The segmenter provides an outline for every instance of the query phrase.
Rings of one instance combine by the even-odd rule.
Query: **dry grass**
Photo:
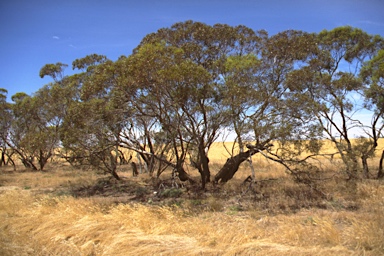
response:
[[[356,196],[351,200],[343,182],[336,176],[323,184],[330,196],[326,201],[307,186],[294,183],[280,166],[254,157],[254,162],[259,182],[253,186],[241,184],[250,173],[247,163],[243,165],[233,180],[219,187],[209,186],[208,191],[204,193],[191,187],[173,188],[165,186],[153,193],[159,184],[154,182],[144,174],[133,178],[124,171],[119,174],[124,178],[120,183],[93,172],[78,171],[62,165],[56,166],[51,165],[47,172],[0,172],[0,255],[274,255],[384,255],[384,181],[366,180],[359,183]],[[213,175],[221,167],[218,161],[211,161]]]
[[[238,146],[232,142],[217,142],[212,145],[209,154],[210,161],[222,163],[220,162],[225,162],[232,152],[233,148],[235,153],[238,152]],[[324,154],[328,154],[337,152],[337,151],[332,141],[326,140],[323,145],[321,151]],[[380,138],[378,141],[377,151],[379,155],[380,154],[384,148],[384,138]],[[260,155],[256,155],[252,158],[255,158],[257,160],[261,160],[264,158]],[[356,139],[352,139],[352,144],[355,144],[357,140]],[[272,149],[272,150],[277,148],[277,143],[274,144],[276,144]],[[335,156],[336,159],[339,156]]]

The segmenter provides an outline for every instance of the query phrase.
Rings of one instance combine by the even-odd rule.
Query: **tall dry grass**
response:
[[[327,186],[333,197],[328,200],[319,199],[307,187],[295,184],[278,166],[256,161],[260,167],[257,176],[266,180],[245,191],[241,183],[249,171],[245,165],[235,179],[220,187],[219,192],[212,188],[206,193],[199,194],[183,189],[184,197],[166,198],[156,201],[144,175],[133,178],[121,173],[124,182],[135,182],[147,187],[148,192],[145,202],[134,201],[127,203],[118,203],[112,194],[87,197],[76,197],[73,193],[76,188],[95,183],[99,176],[91,172],[80,172],[69,169],[53,169],[51,173],[24,172],[0,174],[0,255],[323,255],[384,255],[384,185],[382,181],[366,180],[358,184],[357,201],[352,202],[337,189],[337,180],[331,180]]]
[[[259,212],[244,212],[233,214],[226,212],[207,212],[191,216],[185,209],[132,204],[112,206],[107,209],[99,204],[89,199],[59,198],[46,197],[36,198],[29,191],[12,190],[1,194],[0,201],[2,206],[1,215],[1,255],[361,255],[381,255],[384,251],[382,242],[384,237],[382,226],[384,219],[380,213],[352,213],[343,211],[329,212],[322,210],[304,210],[294,215],[283,215],[269,216]]]
[[[197,191],[185,184],[186,188],[167,188],[154,194],[156,187],[145,174],[135,178],[126,172],[120,172],[123,181],[116,182],[92,171],[78,171],[59,163],[48,166],[46,172],[14,172],[0,169],[0,255],[279,255],[384,255],[384,181],[365,180],[358,183],[356,195],[351,197],[344,181],[337,176],[340,170],[339,159],[319,162],[330,175],[321,188],[329,196],[325,199],[307,186],[293,182],[282,166],[255,155],[253,161],[258,182],[254,184],[243,184],[244,179],[251,173],[248,163],[244,163],[231,181],[218,187],[208,185],[208,192]],[[210,156],[212,175],[216,173],[230,155],[220,144],[215,144]],[[169,172],[165,172],[161,178],[169,177]],[[375,158],[370,165],[377,164]]]

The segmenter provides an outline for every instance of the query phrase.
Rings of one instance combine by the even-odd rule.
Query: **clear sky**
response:
[[[218,23],[233,25],[244,25],[255,30],[265,29],[271,35],[289,29],[301,30],[308,32],[319,32],[324,29],[330,30],[336,27],[347,25],[360,28],[370,34],[378,34],[384,37],[384,0],[241,0],[2,0],[0,4],[0,88],[8,89],[8,99],[17,92],[34,93],[45,84],[51,82],[50,78],[40,79],[39,71],[45,64],[61,62],[69,65],[65,74],[71,74],[71,64],[73,60],[95,53],[105,55],[111,60],[115,60],[122,55],[129,55],[145,35],[164,27],[168,27],[175,23],[190,20],[203,22],[212,25]]]

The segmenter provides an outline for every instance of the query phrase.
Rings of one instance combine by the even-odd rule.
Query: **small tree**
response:
[[[273,150],[284,153],[275,154],[273,160],[283,164],[287,161],[294,162],[292,157],[298,157],[303,149],[297,146],[294,150],[290,150],[290,144],[305,145],[302,140],[307,140],[311,136],[317,136],[311,116],[301,109],[303,104],[297,99],[293,100],[290,95],[289,88],[286,82],[288,74],[293,71],[295,67],[305,61],[312,50],[314,45],[314,36],[303,32],[290,30],[282,32],[269,38],[264,34],[260,43],[260,51],[254,50],[254,55],[230,57],[227,67],[231,67],[224,80],[225,84],[231,91],[236,90],[235,96],[228,92],[225,100],[231,112],[235,113],[231,119],[237,135],[240,151],[237,155],[231,156],[215,177],[216,181],[226,182],[236,173],[240,164],[254,154],[266,150],[273,155],[271,141],[274,145]],[[242,151],[244,138],[248,140],[247,151]],[[242,120],[235,120],[240,116]],[[277,141],[282,142],[279,146]]]
[[[117,166],[120,152],[119,149],[119,133],[121,128],[119,112],[114,107],[115,102],[109,101],[110,97],[109,93],[112,85],[107,73],[114,72],[112,62],[107,60],[104,56],[96,55],[91,55],[73,62],[73,68],[78,68],[85,71],[81,73],[67,78],[66,83],[68,85],[75,84],[74,88],[78,91],[79,97],[72,100],[68,103],[67,113],[60,128],[61,132],[61,137],[64,149],[67,154],[66,159],[81,166],[90,166],[110,174],[116,179],[120,179],[117,173]]]
[[[384,119],[384,50],[380,50],[372,59],[366,62],[360,73],[360,74],[364,81],[367,86],[365,90],[366,105],[369,109],[373,110],[373,116],[371,125],[370,129],[372,133],[368,133],[372,139],[370,140],[373,142],[368,145],[369,149],[362,152],[368,152],[367,156],[362,156],[363,164],[366,175],[368,175],[368,169],[366,161],[367,157],[374,154],[377,144],[378,139],[383,136],[382,132],[384,128],[383,117]],[[384,155],[384,151],[383,151],[380,159],[379,168],[377,176],[380,179],[384,178],[383,164]],[[382,40],[379,41],[383,44]]]
[[[0,88],[0,149],[1,155],[0,162],[0,166],[4,165],[8,165],[9,161],[13,164],[14,168],[16,168],[11,156],[12,156],[12,151],[11,153],[8,149],[7,143],[9,139],[9,134],[11,126],[12,119],[12,115],[11,106],[6,100],[6,97],[8,92],[6,89]]]
[[[10,132],[7,141],[7,145],[17,153],[25,167],[37,170],[43,170],[48,160],[53,155],[53,151],[57,148],[59,140],[57,131],[57,127],[52,124],[49,119],[44,98],[40,97],[39,93],[32,97],[27,95],[24,93],[18,93],[11,97],[14,102],[12,106],[13,119],[11,125]],[[35,164],[35,159],[37,159],[38,165]]]
[[[191,165],[199,171],[203,189],[210,178],[208,152],[212,144],[217,138],[221,129],[228,125],[230,117],[229,108],[223,104],[225,91],[222,81],[225,73],[225,64],[228,56],[239,56],[251,53],[257,43],[258,38],[252,30],[243,26],[232,27],[227,25],[219,24],[212,26],[197,22],[189,21],[181,23],[176,23],[170,28],[161,29],[156,33],[151,34],[145,37],[134,53],[138,53],[150,47],[160,47],[164,49],[151,51],[156,54],[162,54],[161,60],[151,55],[149,63],[155,64],[152,73],[147,73],[151,79],[145,80],[147,85],[158,89],[153,91],[164,96],[160,106],[171,106],[166,108],[171,115],[172,119],[159,118],[160,122],[177,120],[180,125],[175,131],[172,127],[176,122],[162,124],[162,129],[173,129],[169,133],[179,135],[179,146],[187,142],[189,146],[188,153]]]
[[[360,30],[349,27],[341,27],[330,31],[323,31],[316,36],[316,49],[311,54],[303,67],[292,72],[289,77],[289,87],[295,97],[305,98],[304,102],[307,110],[317,119],[318,124],[322,127],[325,137],[331,141],[335,146],[345,166],[345,172],[349,180],[356,180],[358,176],[359,165],[358,160],[360,152],[357,150],[365,150],[362,156],[363,162],[365,166],[367,157],[373,155],[369,146],[361,144],[359,147],[353,147],[351,130],[355,128],[362,127],[362,123],[354,118],[355,113],[359,111],[363,106],[356,104],[355,96],[362,94],[363,86],[361,79],[357,75],[362,62],[370,53],[374,52],[374,47],[372,50],[372,42],[376,39]]]

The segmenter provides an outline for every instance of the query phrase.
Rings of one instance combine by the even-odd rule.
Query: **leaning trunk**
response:
[[[248,144],[246,146],[249,150],[245,152],[241,152],[237,155],[227,159],[226,163],[224,165],[216,175],[215,178],[215,183],[222,182],[224,183],[233,178],[233,177],[238,170],[240,164],[246,160],[253,155],[261,151],[266,150],[273,146],[273,144],[265,144],[267,143],[261,144],[257,143],[256,145],[252,145]]]
[[[183,167],[183,163],[181,161],[177,161],[179,162],[175,165],[176,166],[172,165],[176,170],[176,171],[178,174],[179,179],[184,182],[184,181],[188,181],[192,184],[196,183],[186,172]]]
[[[28,158],[21,156],[21,160],[24,166],[25,167],[29,169],[31,169],[35,171],[39,170],[38,169],[35,165],[34,166],[33,159],[32,157]]]
[[[245,161],[248,157],[257,152],[251,152],[251,150],[247,150],[249,151],[239,153],[238,155],[228,158],[225,164],[215,176],[215,183],[222,182],[224,183],[233,178],[233,177],[238,170],[241,163]]]
[[[112,170],[111,173],[113,177],[117,180],[120,180],[120,178],[116,171],[117,170]]]
[[[110,169],[110,172],[112,175],[116,180],[120,180],[120,178],[116,171],[117,169],[117,151],[115,151],[115,155],[113,155],[110,151],[109,156],[109,167],[107,164],[107,169]]]

